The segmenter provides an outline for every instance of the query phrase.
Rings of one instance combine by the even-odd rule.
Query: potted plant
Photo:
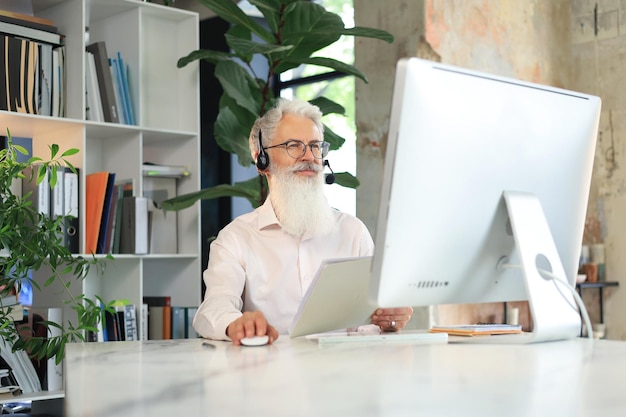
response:
[[[355,76],[367,83],[366,77],[353,66],[332,58],[315,56],[316,52],[338,40],[342,35],[368,37],[393,42],[393,36],[386,31],[363,27],[346,28],[341,18],[318,4],[304,0],[249,0],[261,11],[267,23],[267,28],[247,15],[231,0],[198,0],[204,5],[232,25],[225,36],[231,52],[208,50],[196,50],[179,60],[178,66],[182,67],[193,61],[201,59],[215,65],[215,75],[223,88],[217,119],[214,127],[215,139],[220,147],[226,151],[237,155],[239,164],[245,167],[253,164],[248,145],[248,135],[256,118],[274,105],[276,98],[272,86],[275,77],[303,64],[321,66],[346,74]],[[222,184],[164,201],[163,208],[169,210],[178,210],[191,206],[198,200],[232,196],[245,197],[255,208],[262,204],[268,194],[264,176],[258,176],[235,184]],[[344,114],[344,109],[341,105],[326,98],[321,97],[310,101],[319,107],[324,115],[331,113]],[[354,176],[346,172],[335,173],[336,183],[348,187],[355,188],[360,184]],[[345,140],[326,126],[323,139],[331,144],[331,150],[340,148]],[[256,74],[251,64],[253,57],[259,55],[264,57],[268,65],[266,74]]]
[[[7,128],[7,143],[0,152],[0,246],[3,250],[0,260],[0,295],[4,296],[11,293],[19,293],[23,285],[30,284],[35,291],[42,289],[38,283],[30,277],[30,271],[49,271],[49,276],[45,281],[44,286],[60,283],[67,293],[66,303],[77,313],[77,322],[57,323],[49,321],[41,323],[48,328],[56,328],[62,330],[61,335],[52,337],[34,336],[24,337],[24,333],[33,329],[24,328],[18,329],[9,315],[11,311],[10,307],[0,308],[0,336],[15,350],[26,350],[33,359],[45,359],[55,357],[58,364],[63,358],[65,344],[69,342],[84,341],[86,332],[95,331],[102,314],[100,298],[95,301],[83,296],[75,296],[69,290],[69,279],[81,279],[86,276],[90,267],[103,262],[94,257],[88,258],[74,254],[63,244],[59,230],[62,222],[67,221],[67,215],[53,218],[37,212],[28,197],[12,190],[12,183],[17,180],[42,182],[47,170],[51,187],[55,187],[57,180],[57,168],[67,166],[76,173],[76,169],[65,158],[78,153],[78,149],[71,149],[61,152],[58,145],[50,145],[50,159],[44,161],[41,157],[17,158],[21,155],[28,155],[26,149],[12,142],[10,133]],[[26,176],[23,171],[32,166],[32,178]]]

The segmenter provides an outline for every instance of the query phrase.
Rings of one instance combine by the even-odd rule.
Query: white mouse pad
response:
[[[369,322],[369,318],[376,308],[374,304],[369,302],[369,291],[372,257],[359,257],[328,260],[321,265],[314,280],[307,291],[289,328],[289,334],[291,338],[359,326]]]

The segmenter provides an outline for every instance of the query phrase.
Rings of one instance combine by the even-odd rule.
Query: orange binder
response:
[[[85,190],[86,194],[85,219],[86,223],[85,242],[85,253],[90,254],[96,254],[100,227],[109,174],[108,172],[97,172],[86,175],[86,186]]]

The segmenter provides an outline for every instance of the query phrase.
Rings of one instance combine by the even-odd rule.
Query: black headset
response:
[[[260,128],[259,130],[258,139],[259,151],[256,162],[256,166],[258,170],[263,171],[268,168],[270,163],[269,156],[265,151],[263,146],[262,139],[262,132]],[[335,175],[328,161],[329,160],[324,160],[323,165],[328,167],[332,174],[326,174],[325,180],[326,184],[333,184],[335,181]]]
[[[270,162],[269,158],[269,155],[265,152],[262,141],[262,132],[260,128],[259,131],[258,136],[259,148],[259,152],[257,156],[256,165],[259,170],[262,171],[266,170],[268,167]]]

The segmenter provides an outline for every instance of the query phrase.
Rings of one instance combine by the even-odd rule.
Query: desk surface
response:
[[[552,417],[615,416],[624,417],[626,410],[626,342],[581,339],[528,345],[446,344],[418,345],[400,343],[346,344],[318,346],[315,342],[282,337],[272,345],[261,347],[237,347],[225,342],[212,342],[216,348],[205,348],[199,339],[162,341],[68,344],[65,359],[66,387],[65,410],[66,416],[285,416],[394,416],[548,416]]]

